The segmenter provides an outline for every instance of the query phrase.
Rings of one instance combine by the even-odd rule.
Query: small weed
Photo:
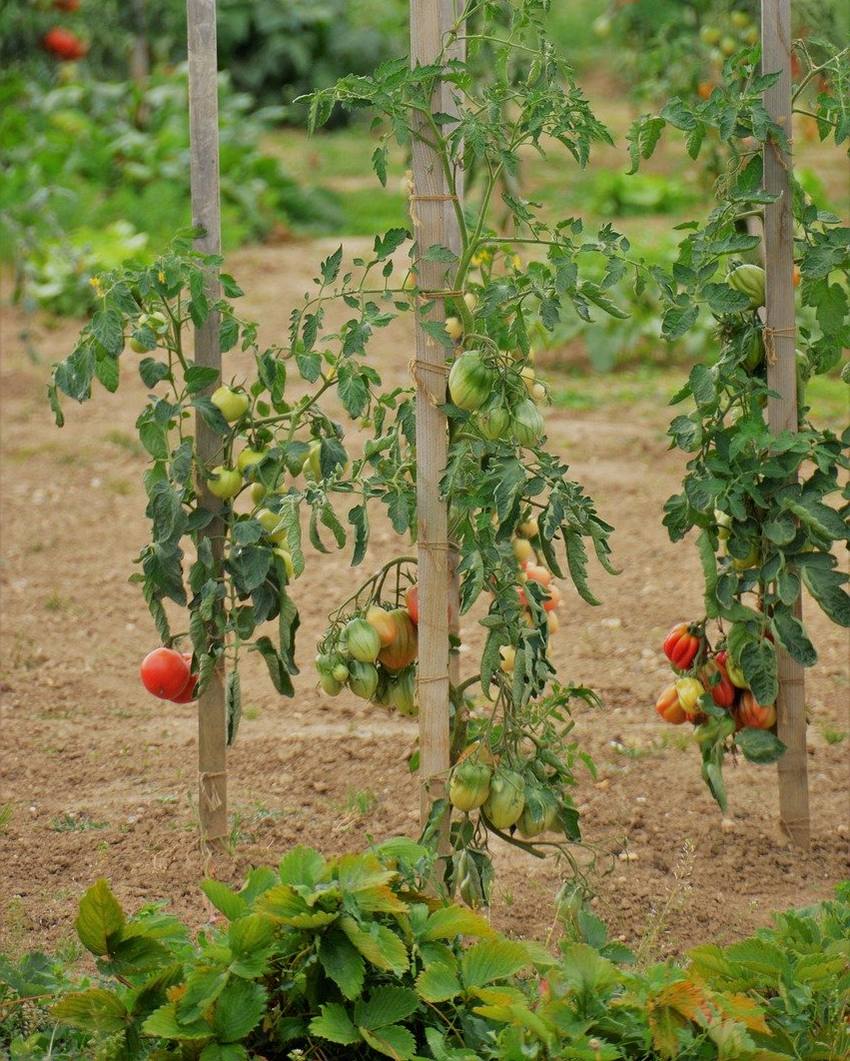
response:
[[[5,903],[4,919],[5,927],[10,936],[21,937],[26,934],[29,921],[25,905],[20,896],[14,896]]]
[[[821,731],[825,741],[830,745],[834,745],[842,743],[848,736],[846,731],[834,729],[828,726],[824,726]]]
[[[144,455],[145,451],[138,439],[126,432],[115,429],[112,429],[106,433],[104,437],[106,441],[123,449],[135,456],[139,456]]]
[[[257,829],[262,823],[278,819],[284,813],[279,810],[272,810],[258,803],[254,808],[247,812],[236,810],[230,816],[230,829],[228,841],[231,852],[242,843],[252,843],[257,841]]]
[[[243,718],[249,721],[253,721],[259,718],[261,714],[261,709],[256,706],[246,706],[242,712]]]
[[[56,958],[60,960],[63,965],[72,965],[79,961],[84,955],[84,948],[76,937],[68,937],[59,941],[55,948],[55,952]]]
[[[378,798],[371,790],[349,790],[346,795],[345,801],[342,808],[346,813],[356,813],[361,816],[365,816],[373,812],[378,803]]]
[[[132,493],[133,487],[129,481],[122,479],[109,479],[106,484],[106,488],[111,492],[119,496],[127,496]]]
[[[61,596],[58,592],[54,591],[48,597],[45,601],[45,609],[52,612],[65,612],[70,606],[70,602]]]
[[[0,832],[5,832],[13,817],[13,807],[11,803],[0,805]]]
[[[691,839],[686,839],[683,844],[664,898],[660,896],[658,903],[653,903],[649,911],[643,936],[636,951],[638,965],[642,967],[660,959],[660,937],[667,926],[671,915],[684,908],[693,889],[692,880],[695,856],[695,847]]]
[[[107,828],[109,823],[97,821],[85,814],[77,815],[66,813],[51,819],[50,826],[51,830],[57,832],[80,832],[96,830]]]

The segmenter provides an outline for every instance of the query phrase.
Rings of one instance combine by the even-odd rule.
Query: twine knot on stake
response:
[[[796,328],[793,326],[781,328],[777,328],[770,326],[763,327],[763,333],[766,357],[768,364],[772,365],[776,364],[777,358],[775,339],[777,336],[784,337],[795,338],[796,332]]]
[[[436,675],[429,677],[419,676],[417,680],[420,685],[438,682],[443,682],[448,683],[449,681],[448,675]]]
[[[226,776],[226,771],[217,771],[215,772],[200,772],[199,775],[200,788],[203,800],[209,809],[214,811],[218,809],[222,806],[222,802],[216,790],[208,785],[210,779]],[[208,839],[217,839],[211,837]]]
[[[420,371],[433,373],[447,380],[449,372],[448,366],[444,363],[436,363],[414,358],[409,361],[408,366],[412,378],[415,384],[424,390],[430,403],[437,409],[445,399],[431,393],[420,377]]]
[[[407,198],[412,201],[440,202],[453,201],[458,201],[458,196],[455,194],[446,194],[420,195],[413,193]]]

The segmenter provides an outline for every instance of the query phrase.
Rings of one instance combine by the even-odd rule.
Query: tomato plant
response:
[[[845,482],[850,463],[850,428],[839,434],[811,421],[805,386],[812,375],[836,372],[850,341],[850,232],[836,216],[815,207],[799,184],[794,193],[795,261],[800,275],[797,339],[798,432],[772,433],[766,421],[767,363],[776,354],[760,313],[765,293],[764,269],[740,258],[758,249],[760,237],[739,227],[742,217],[759,218],[772,197],[763,190],[761,148],[786,143],[784,132],[768,117],[760,97],[779,75],[756,73],[757,49],[730,62],[730,79],[706,101],[675,99],[659,115],[640,118],[631,132],[634,165],[651,154],[667,124],[686,132],[688,150],[695,158],[709,132],[733,148],[728,172],[718,188],[718,201],[706,223],[690,225],[671,274],[660,276],[666,307],[662,332],[672,340],[685,334],[703,307],[714,316],[718,354],[714,365],[696,364],[672,403],[691,403],[686,411],[674,418],[668,432],[673,444],[689,456],[682,490],[666,502],[664,523],[675,542],[694,528],[705,581],[705,617],[697,624],[717,623],[717,655],[706,638],[704,657],[696,656],[694,677],[710,681],[710,691],[700,699],[706,721],[697,729],[705,777],[719,803],[726,805],[720,768],[724,753],[738,746],[754,761],[771,761],[784,750],[773,734],[778,683],[776,646],[780,646],[805,667],[816,663],[817,651],[795,610],[804,588],[833,622],[850,627],[850,599],[835,549],[850,542],[850,489]],[[850,48],[802,71],[793,96],[799,109],[800,94],[815,77],[827,76],[831,91],[818,94],[816,116],[821,137],[842,144],[850,140],[850,126],[842,115],[850,100]],[[745,727],[733,738],[736,721]]]
[[[445,407],[450,427],[449,457],[441,485],[449,510],[449,535],[457,550],[462,616],[484,596],[486,640],[480,663],[451,690],[453,757],[482,766],[493,766],[486,800],[467,810],[471,795],[452,773],[460,817],[453,822],[451,880],[470,902],[486,902],[491,872],[486,840],[491,834],[540,854],[540,832],[554,833],[543,845],[559,851],[580,837],[576,811],[569,794],[577,752],[568,738],[570,701],[576,697],[596,702],[589,689],[556,683],[548,643],[558,624],[556,610],[568,584],[588,603],[598,603],[588,584],[588,548],[610,572],[608,525],[562,461],[547,448],[542,410],[549,393],[532,366],[531,337],[537,330],[554,331],[565,303],[588,322],[596,312],[623,315],[610,293],[630,269],[627,241],[609,226],[590,234],[579,220],[545,221],[538,206],[504,190],[498,210],[508,207],[510,234],[500,235],[494,199],[504,176],[514,173],[524,147],[545,152],[560,144],[583,167],[595,142],[611,143],[567,67],[556,57],[544,30],[545,2],[527,0],[506,10],[470,5],[444,40],[444,52],[431,64],[410,69],[405,59],[385,63],[370,77],[346,78],[310,97],[311,124],[321,127],[338,107],[370,110],[380,139],[372,160],[379,180],[385,184],[389,142],[423,135],[437,156],[452,190],[461,166],[478,173],[479,194],[455,212],[460,239],[457,252],[446,246],[411,247],[411,276],[385,301],[387,314],[400,305],[416,307],[432,340],[443,345],[450,360]],[[389,514],[397,533],[412,531],[416,469],[410,433],[378,426],[365,451],[364,498],[393,486]],[[411,560],[401,559],[383,568],[335,612],[318,650],[319,677],[351,655],[346,629],[353,617],[400,609],[416,576]],[[426,319],[433,295],[417,287],[417,265],[424,260],[445,265],[446,323]],[[374,702],[392,705],[397,678],[383,649],[365,686]],[[449,87],[457,119],[428,115],[438,80]],[[465,39],[467,63],[450,58],[457,37]],[[435,831],[447,808],[438,800],[431,821]],[[419,616],[416,590],[408,598],[408,615]],[[358,523],[368,520],[365,502],[350,515]],[[407,234],[393,232],[384,237],[401,247]],[[393,661],[415,666],[411,654]],[[419,209],[413,186],[410,211]]]

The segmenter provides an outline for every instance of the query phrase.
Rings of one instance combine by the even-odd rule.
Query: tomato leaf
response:
[[[782,645],[793,658],[802,665],[807,667],[812,666],[817,662],[817,651],[807,635],[802,624],[785,604],[776,604],[771,619],[771,627],[778,643]]]
[[[773,704],[778,694],[777,658],[774,645],[764,637],[760,640],[748,641],[740,650],[740,663],[749,686],[757,702],[761,704]]]
[[[768,764],[777,761],[785,752],[786,746],[775,734],[768,730],[745,727],[736,734],[735,742],[747,760],[759,764]]]
[[[587,553],[580,535],[574,531],[564,529],[564,534],[566,555],[571,578],[580,596],[588,603],[592,605],[600,605],[600,601],[594,596],[589,587],[587,579]]]

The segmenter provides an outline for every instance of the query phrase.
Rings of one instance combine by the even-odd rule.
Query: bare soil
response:
[[[145,462],[132,426],[143,397],[143,384],[129,371],[118,394],[68,411],[65,430],[54,428],[44,397],[48,364],[69,352],[77,325],[24,318],[4,304],[2,335],[2,615],[0,681],[3,703],[0,803],[9,802],[12,816],[0,828],[0,950],[69,948],[77,898],[96,877],[106,876],[129,909],[160,900],[197,927],[210,916],[197,885],[207,868],[196,839],[196,708],[161,703],[147,695],[137,679],[138,663],[157,638],[138,589],[126,580],[147,533],[141,477]],[[695,551],[689,544],[671,545],[661,524],[661,507],[681,476],[681,454],[668,452],[664,434],[667,412],[661,403],[548,412],[549,435],[615,528],[617,579],[598,571],[593,583],[604,604],[592,609],[568,589],[554,655],[561,677],[597,688],[605,706],[576,712],[576,737],[600,765],[597,780],[583,774],[578,791],[587,847],[576,851],[596,890],[595,907],[617,936],[649,957],[676,953],[700,941],[729,941],[769,921],[772,910],[822,899],[848,871],[848,738],[848,668],[848,637],[807,604],[820,661],[807,680],[813,844],[805,855],[789,847],[777,828],[776,769],[741,763],[727,770],[731,812],[725,822],[700,780],[698,754],[683,732],[658,722],[651,705],[669,674],[658,645],[674,621],[701,614],[701,583]],[[253,864],[275,861],[293,843],[309,843],[329,852],[358,848],[374,838],[417,831],[417,787],[405,764],[416,737],[415,723],[385,714],[345,694],[331,700],[316,691],[311,659],[327,613],[358,577],[343,554],[312,558],[294,590],[303,615],[298,652],[303,671],[293,700],[276,696],[258,659],[250,659],[243,680],[246,715],[229,760],[232,854],[214,869],[234,882]],[[227,263],[249,294],[242,311],[260,320],[266,341],[283,338],[292,302],[308,287],[316,263],[336,245],[323,241],[243,250]],[[492,916],[508,932],[546,939],[552,924],[554,895],[570,869],[500,848]],[[375,363],[387,381],[402,382],[407,375],[410,335],[401,330],[374,343]],[[367,568],[377,567],[399,547],[387,529],[376,533]],[[482,641],[474,617],[463,628],[471,659]]]

